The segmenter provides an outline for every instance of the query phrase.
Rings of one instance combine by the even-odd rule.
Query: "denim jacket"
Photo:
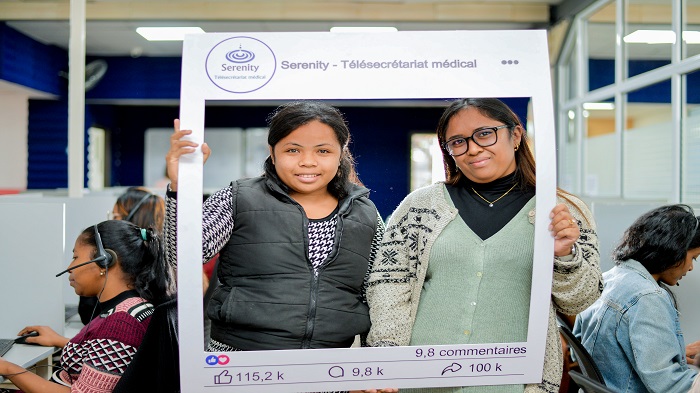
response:
[[[590,353],[604,377],[606,384],[614,390],[621,392],[634,392],[687,393],[697,372],[688,367],[685,357],[685,346],[679,320],[679,314],[673,303],[671,296],[659,285],[645,268],[637,261],[629,260],[604,273],[604,289],[602,295],[595,303],[576,317],[574,333]]]

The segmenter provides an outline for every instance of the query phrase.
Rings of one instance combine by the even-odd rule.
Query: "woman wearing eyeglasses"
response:
[[[124,220],[131,222],[144,228],[154,228],[158,233],[162,233],[164,224],[165,208],[165,203],[163,198],[150,192],[148,189],[141,187],[131,187],[118,197],[112,211],[108,213],[108,219]]]
[[[625,232],[619,244],[612,252],[616,266],[604,273],[605,285],[601,298],[576,318],[574,332],[594,359],[604,378],[606,385],[615,391],[626,392],[684,393],[688,392],[698,371],[688,367],[686,356],[692,357],[697,356],[699,341],[685,346],[675,297],[667,286],[675,286],[693,267],[693,263],[700,254],[700,233],[698,229],[698,218],[689,206],[679,204],[658,207],[640,216]]]
[[[391,216],[369,279],[368,296],[372,326],[367,340],[370,345],[379,346],[526,342],[533,263],[535,205],[535,162],[522,124],[510,108],[497,98],[455,100],[444,112],[438,124],[437,134],[442,150],[447,180],[416,191],[407,196]],[[562,373],[562,350],[555,319],[555,310],[572,316],[585,309],[599,297],[602,286],[597,239],[592,215],[584,203],[571,194],[558,190],[558,204],[548,213],[551,220],[549,228],[554,239],[552,294],[542,383],[537,384],[446,388],[415,389],[420,392],[558,392]]]

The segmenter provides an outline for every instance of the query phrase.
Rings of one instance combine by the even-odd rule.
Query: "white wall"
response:
[[[0,79],[0,134],[2,141],[0,148],[0,190],[26,190],[27,186],[28,152],[28,99],[57,99],[53,95],[6,81]]]
[[[28,144],[27,140],[28,118],[28,95],[19,93],[0,93],[0,119],[2,119],[2,132],[2,143],[0,143],[0,167],[4,168],[0,173],[0,189],[12,189],[25,190],[27,186],[27,168]]]
[[[263,171],[263,163],[269,154],[266,128],[207,128],[204,133],[204,139],[213,151],[204,168],[203,179],[203,186],[206,192],[213,192],[228,185],[232,181],[241,178],[259,176]],[[169,139],[173,131],[169,128],[150,128],[145,131],[144,166],[144,184],[148,187],[155,189],[163,189],[168,182],[162,183],[165,173],[165,156],[169,148]]]
[[[586,177],[584,183],[584,189],[587,195],[594,197],[615,197],[618,193],[618,186],[617,188],[619,167],[618,160],[614,153],[617,152],[617,142],[615,134],[607,134],[593,137],[586,138],[586,161],[585,159]]]

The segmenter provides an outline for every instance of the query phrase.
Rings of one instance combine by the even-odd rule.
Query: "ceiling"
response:
[[[550,28],[553,20],[560,20],[589,6],[593,0],[314,0],[87,0],[85,9],[86,21],[86,52],[88,56],[181,56],[182,42],[149,42],[135,32],[136,28],[143,26],[199,26],[206,32],[281,32],[326,31],[335,26],[394,26],[400,31],[441,30],[500,30]],[[70,27],[70,0],[0,0],[0,21],[42,43],[57,46],[68,50]],[[596,12],[588,26],[588,56],[600,58],[614,58],[615,16],[614,6],[608,6]],[[638,15],[639,22],[627,27],[665,29],[670,28],[670,2],[666,0],[632,0],[628,10],[630,15]],[[642,59],[670,59],[670,45],[637,45],[629,48],[629,55]],[[550,36],[550,54],[556,58],[567,24],[560,24]],[[688,23],[700,24],[700,0],[686,0],[689,8],[687,13]],[[0,81],[0,93],[19,88]],[[700,45],[688,46],[688,55],[700,54]]]
[[[594,0],[356,0],[86,0],[86,52],[88,56],[181,56],[182,42],[149,42],[135,32],[136,28],[143,26],[199,26],[206,32],[273,32],[328,31],[335,26],[394,26],[400,31],[439,30],[498,30],[550,28],[553,20],[559,20],[583,9]],[[0,21],[42,43],[68,49],[69,43],[70,0],[0,0]],[[588,50],[591,57],[614,58],[615,28],[615,7],[611,4],[598,11],[591,19],[588,30]],[[635,25],[629,24],[627,28],[670,29],[671,9],[669,0],[631,0],[628,11],[630,17],[636,16]],[[670,59],[670,45],[636,45],[630,48],[629,56],[642,59]],[[700,0],[687,0],[687,21],[700,31]],[[561,34],[552,40],[550,47],[555,56],[562,38]],[[688,46],[689,56],[700,52],[700,45]]]
[[[136,33],[135,28],[143,26],[199,26],[206,32],[240,32],[329,31],[332,26],[395,26],[400,31],[434,30],[519,29],[546,28],[549,24],[551,7],[565,0],[493,0],[487,1],[433,0],[256,0],[156,0],[140,1],[118,0],[88,0],[86,4],[86,52],[90,56],[181,56],[182,42],[149,42]],[[0,0],[0,20],[6,21],[9,26],[43,43],[68,49],[70,5],[69,0]]]

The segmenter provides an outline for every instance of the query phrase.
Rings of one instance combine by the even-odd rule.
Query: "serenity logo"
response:
[[[255,54],[251,51],[245,50],[239,45],[239,49],[230,52],[226,54],[226,58],[230,61],[234,63],[247,63],[251,61],[255,58]]]
[[[270,47],[260,40],[250,37],[241,36],[227,39],[220,42],[211,49],[206,60],[206,71],[209,78],[215,85],[223,90],[234,93],[247,93],[255,91],[266,85],[272,78],[276,70],[276,58]]]

